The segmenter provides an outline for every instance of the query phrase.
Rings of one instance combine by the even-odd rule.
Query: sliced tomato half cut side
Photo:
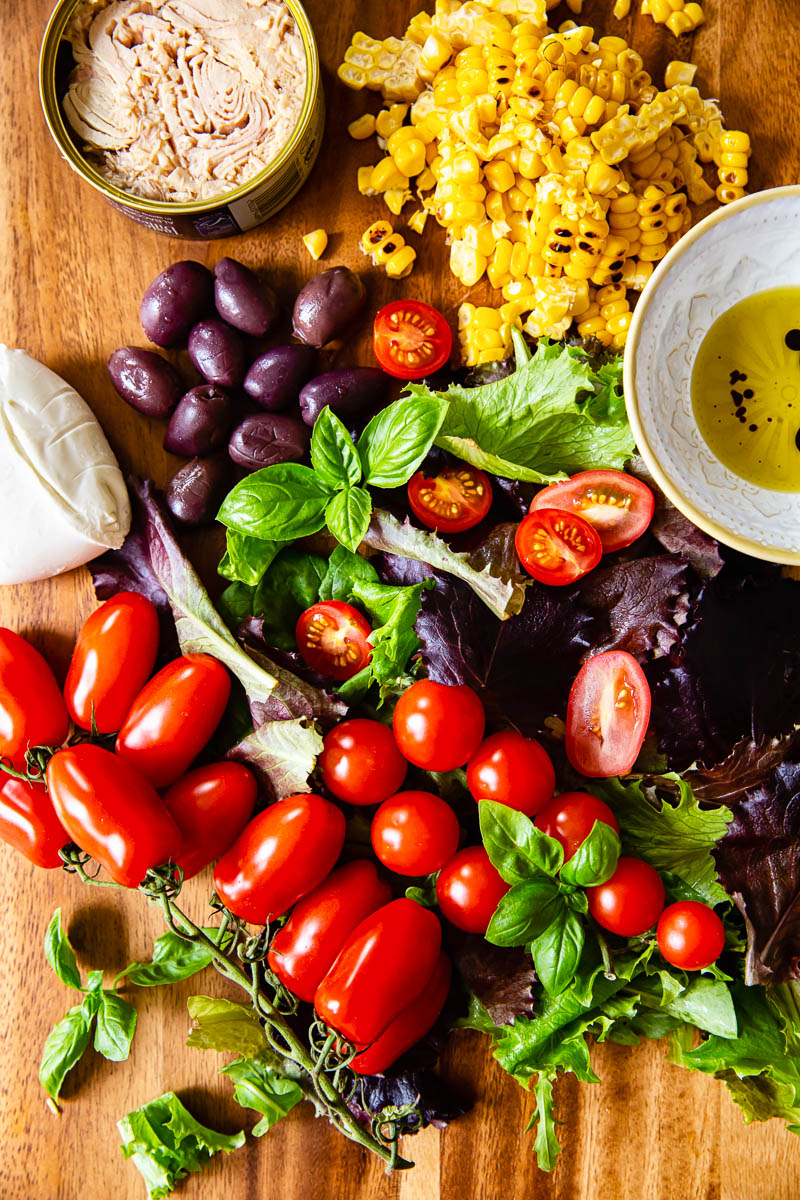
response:
[[[300,615],[296,628],[296,639],[299,652],[306,664],[314,670],[338,681],[349,679],[369,663],[371,656],[371,647],[367,639],[372,631],[370,624],[362,614],[350,604],[332,600],[314,604]]]
[[[535,496],[531,505],[531,512],[543,508],[557,508],[579,515],[598,532],[604,553],[627,547],[645,532],[654,514],[654,494],[645,483],[622,471],[605,469],[581,472],[566,480],[549,485]]]
[[[418,471],[408,483],[409,503],[416,517],[429,528],[448,533],[457,533],[474,527],[487,515],[492,499],[492,487],[488,478],[482,471],[464,464],[454,467],[446,467],[437,476],[429,477]]]
[[[580,670],[571,688],[567,711],[565,747],[569,763],[583,775],[590,778],[604,778],[628,773],[635,763],[646,734],[651,710],[651,693],[646,677],[636,660],[626,651],[610,651],[592,656]]]
[[[390,375],[407,380],[419,379],[438,370],[449,358],[452,346],[452,332],[444,317],[432,306],[420,301],[410,299],[391,302],[379,310],[375,318],[373,334],[374,354],[381,368]]]
[[[599,536],[589,523],[581,517],[558,508],[543,508],[530,512],[520,523],[515,538],[516,550],[525,570],[540,582],[556,586],[566,585],[582,577],[597,565],[602,555],[602,546]]]

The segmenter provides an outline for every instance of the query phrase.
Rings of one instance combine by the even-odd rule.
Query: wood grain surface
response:
[[[139,299],[150,278],[176,258],[193,256],[210,265],[227,253],[266,270],[287,303],[313,268],[300,243],[301,234],[322,225],[332,235],[323,266],[343,261],[367,274],[374,307],[402,291],[433,301],[452,317],[462,296],[447,272],[442,230],[414,242],[420,255],[416,273],[400,288],[364,264],[356,234],[385,211],[378,201],[359,197],[354,185],[355,166],[374,160],[374,143],[353,143],[345,135],[344,124],[376,101],[347,91],[335,80],[335,68],[354,28],[379,36],[400,32],[418,5],[406,0],[307,0],[322,56],[329,114],[324,149],[307,186],[289,208],[260,229],[227,243],[178,243],[143,229],[110,208],[61,161],[40,113],[36,81],[38,47],[52,0],[7,0],[2,6],[3,85],[0,89],[0,340],[24,348],[72,382],[93,407],[124,467],[164,483],[179,464],[161,449],[162,425],[149,423],[117,398],[103,366],[110,351],[123,342],[143,343],[137,317]],[[187,1181],[178,1194],[208,1200],[473,1200],[796,1200],[800,1193],[800,1142],[777,1123],[747,1127],[719,1083],[667,1065],[662,1046],[596,1048],[594,1059],[600,1085],[578,1085],[571,1076],[557,1086],[557,1109],[565,1150],[552,1177],[537,1171],[526,1127],[532,1102],[495,1064],[478,1034],[452,1036],[441,1071],[475,1106],[443,1134],[432,1129],[408,1142],[403,1152],[417,1159],[417,1170],[394,1178],[302,1107],[267,1135]],[[142,1200],[144,1188],[136,1170],[122,1161],[115,1122],[129,1109],[174,1088],[200,1119],[228,1132],[242,1127],[229,1082],[217,1075],[221,1057],[185,1049],[187,996],[199,990],[222,995],[225,985],[214,973],[172,988],[133,991],[140,1018],[131,1060],[116,1066],[89,1052],[65,1085],[63,1114],[56,1118],[47,1108],[36,1076],[43,1038],[74,1000],[45,965],[41,939],[54,908],[60,904],[82,967],[116,971],[132,958],[146,957],[162,921],[141,897],[92,892],[61,872],[40,872],[2,846],[4,906],[0,924],[0,1197],[4,1200],[74,1200],[89,1196]],[[800,120],[797,107],[797,64],[800,47],[797,0],[707,0],[707,24],[692,41],[675,39],[645,16],[614,22],[610,0],[588,0],[584,15],[599,31],[627,34],[658,81],[669,58],[693,56],[702,93],[720,98],[731,127],[749,129],[754,147],[752,185],[763,187],[800,180]],[[0,590],[0,622],[30,637],[63,673],[72,638],[93,604],[88,572],[81,570],[46,583]],[[214,534],[188,537],[186,550],[210,571],[219,548]],[[190,914],[202,917],[207,880],[188,887]],[[370,361],[366,334],[343,353],[341,363]]]

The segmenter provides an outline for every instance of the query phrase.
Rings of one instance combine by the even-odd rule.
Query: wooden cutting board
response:
[[[386,210],[354,189],[355,167],[375,160],[375,144],[351,142],[345,124],[375,101],[339,86],[334,71],[354,29],[380,37],[401,32],[417,6],[404,0],[307,0],[321,51],[329,116],[323,152],[301,196],[267,226],[229,242],[181,244],[143,229],[110,208],[61,161],[39,110],[36,56],[52,0],[15,0],[2,6],[3,77],[0,130],[0,341],[24,348],[68,379],[91,403],[125,469],[165,482],[179,464],[161,449],[162,425],[148,422],[119,400],[106,378],[105,359],[118,344],[143,341],[137,318],[139,298],[151,278],[174,259],[191,256],[211,265],[225,253],[266,270],[288,305],[312,267],[299,238],[320,225],[332,235],[323,265],[344,262],[367,274],[373,307],[406,291],[436,303],[452,318],[461,296],[446,268],[443,232],[435,229],[418,245],[420,262],[410,282],[392,285],[358,253],[357,234]],[[593,1058],[601,1083],[590,1087],[568,1077],[556,1087],[563,1153],[552,1177],[538,1172],[525,1126],[532,1112],[531,1100],[494,1064],[480,1035],[462,1032],[451,1037],[441,1072],[475,1106],[443,1134],[433,1129],[408,1142],[403,1152],[417,1160],[417,1170],[387,1180],[381,1165],[337,1135],[303,1106],[267,1135],[187,1181],[179,1194],[209,1200],[473,1200],[796,1200],[800,1192],[800,1142],[775,1123],[747,1128],[720,1084],[667,1065],[662,1045],[596,1048]],[[217,1075],[221,1057],[185,1049],[187,996],[199,990],[224,995],[224,983],[213,973],[176,987],[134,991],[140,1022],[130,1062],[114,1065],[89,1052],[66,1083],[62,1116],[49,1112],[36,1076],[45,1034],[75,1000],[50,972],[42,953],[43,930],[60,904],[82,967],[115,972],[132,959],[146,957],[162,922],[139,896],[95,892],[60,872],[40,872],[2,846],[5,903],[0,921],[0,1194],[4,1200],[75,1200],[89,1195],[141,1200],[145,1191],[136,1170],[122,1161],[115,1123],[125,1112],[168,1089],[175,1089],[199,1119],[228,1132],[241,1128],[242,1112],[232,1101],[230,1083]],[[626,34],[658,82],[668,59],[694,57],[703,94],[720,97],[731,128],[748,128],[754,144],[752,186],[765,187],[800,180],[800,120],[797,107],[797,65],[800,43],[795,0],[708,0],[708,23],[693,40],[677,40],[646,16],[615,22],[609,0],[589,0],[584,16],[600,31]],[[0,622],[30,637],[63,673],[73,636],[93,605],[88,572],[82,570],[49,582],[0,590]],[[187,550],[211,578],[219,547],[215,534],[188,537]],[[367,334],[346,349],[341,362],[370,362]],[[191,915],[202,917],[205,882],[187,888]]]

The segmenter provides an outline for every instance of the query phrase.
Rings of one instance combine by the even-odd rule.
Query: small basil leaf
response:
[[[69,987],[80,991],[82,986],[80,972],[78,968],[75,955],[66,933],[61,924],[61,908],[55,910],[46,932],[44,948],[46,959],[60,980]]]
[[[229,528],[226,532],[226,551],[218,566],[218,574],[234,582],[242,583],[252,587],[257,586],[266,571],[286,543],[282,541],[269,541],[243,534]]]
[[[588,902],[585,891],[579,889],[575,890],[570,889],[566,890],[561,890],[568,905],[575,911],[581,913],[586,913],[588,910]]]
[[[239,1058],[219,1071],[234,1081],[234,1098],[241,1106],[252,1109],[261,1114],[262,1118],[251,1131],[253,1136],[260,1137],[304,1098],[303,1090],[296,1081],[286,1078],[269,1066],[255,1059]]]
[[[429,451],[441,426],[448,408],[448,402],[438,395],[433,394],[426,396],[404,396],[374,416],[364,430],[356,445],[363,468],[365,483],[371,486],[385,488],[399,487],[407,483]]]
[[[537,875],[555,875],[563,864],[563,849],[557,841],[536,828],[525,815],[505,805],[483,799],[479,804],[479,814],[481,833],[485,847],[493,864],[505,881],[514,884]]]
[[[212,958],[211,951],[203,945],[181,938],[170,930],[154,941],[152,962],[134,962],[116,977],[117,981],[124,977],[137,986],[152,987],[188,979],[211,964]],[[215,940],[220,930],[209,928],[204,931]]]
[[[372,507],[372,501],[368,492],[362,487],[348,487],[334,495],[327,506],[325,513],[325,519],[329,530],[343,546],[354,553],[361,542],[369,526]]]
[[[94,1039],[94,1049],[110,1061],[123,1061],[128,1058],[137,1020],[137,1014],[133,1006],[115,992],[106,990],[101,993]]]
[[[609,879],[616,869],[621,847],[619,836],[613,828],[604,822],[596,820],[590,833],[562,868],[560,877],[566,883],[582,887],[598,885]]]
[[[361,463],[349,431],[328,405],[320,413],[314,424],[310,447],[311,461],[314,469],[325,484],[332,488],[339,488],[357,485],[361,479]]]
[[[379,583],[377,573],[367,559],[339,545],[331,553],[325,574],[319,585],[319,600],[349,600],[355,583],[359,581]]]
[[[551,924],[564,904],[556,884],[544,877],[515,884],[500,901],[492,918],[485,936],[490,943],[501,946],[517,946],[529,943]]]
[[[405,889],[405,897],[419,903],[422,907],[431,908],[436,907],[438,902],[436,888],[436,883],[439,872],[435,872],[427,876],[421,885],[410,886]]]
[[[236,485],[224,500],[217,517],[222,524],[241,533],[265,540],[291,540],[318,532],[325,523],[324,513],[332,491],[311,468],[295,463],[287,463],[264,468],[253,473]]]
[[[39,1073],[40,1082],[47,1094],[57,1101],[66,1075],[78,1063],[86,1048],[90,1038],[92,1018],[85,1013],[82,1005],[73,1007],[61,1021],[56,1024],[46,1038]]]
[[[579,916],[562,901],[551,922],[532,942],[531,951],[535,968],[546,991],[551,995],[559,995],[573,979],[579,962],[584,942],[584,930]]]

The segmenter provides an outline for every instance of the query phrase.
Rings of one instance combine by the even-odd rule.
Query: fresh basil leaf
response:
[[[532,941],[531,952],[537,973],[547,993],[552,996],[560,994],[575,977],[584,943],[584,930],[580,917],[563,902],[551,923]]]
[[[125,978],[131,983],[143,987],[153,987],[188,979],[212,963],[212,952],[202,944],[198,944],[180,937],[171,930],[154,940],[152,960],[148,962],[134,962],[117,976],[115,982]],[[215,940],[219,932],[217,928],[208,928],[204,931]]]
[[[327,570],[319,586],[319,600],[350,600],[355,582],[379,583],[378,576],[374,568],[366,558],[347,549],[342,545],[338,545],[332,552],[328,561]]]
[[[222,524],[241,533],[268,540],[278,539],[287,541],[317,532],[323,527],[325,510],[333,491],[311,468],[295,463],[286,463],[264,468],[251,474],[235,486],[224,500],[217,518]]]
[[[556,875],[563,863],[563,849],[557,841],[536,828],[531,820],[523,814],[505,805],[483,799],[479,804],[479,816],[482,839],[491,861],[504,880],[512,884],[516,884],[537,875]]]
[[[102,988],[104,974],[102,970],[93,970],[88,973],[86,987],[88,995],[87,994],[87,1001],[93,993],[99,993]]]
[[[369,525],[372,509],[372,502],[369,492],[360,487],[348,487],[336,493],[330,501],[325,511],[325,518],[329,531],[343,546],[354,552],[360,544]]]
[[[64,1018],[53,1027],[45,1041],[39,1072],[40,1083],[50,1097],[57,1102],[66,1075],[81,1058],[88,1045],[91,1033],[92,1017],[87,1015],[81,1004],[70,1009]]]
[[[289,1113],[305,1096],[297,1082],[283,1076],[265,1063],[252,1059],[240,1058],[221,1069],[220,1073],[232,1079],[234,1083],[234,1097],[241,1106],[252,1109],[261,1114],[262,1118],[251,1131],[253,1136],[259,1137],[266,1133],[274,1124]]]
[[[582,889],[574,889],[570,888],[562,889],[562,894],[567,904],[575,911],[579,913],[586,913],[588,910],[588,902],[586,894]]]
[[[619,836],[613,828],[604,822],[596,820],[590,833],[567,862],[563,865],[559,877],[566,883],[582,887],[598,885],[609,879],[616,869],[621,844]]]
[[[123,1061],[128,1058],[137,1020],[137,1014],[133,1006],[115,992],[106,990],[102,992],[97,1017],[94,1040],[94,1049],[110,1061]]]
[[[534,1146],[539,1168],[548,1172],[553,1170],[561,1148],[555,1132],[555,1118],[553,1098],[553,1074],[540,1072],[534,1087],[534,1093],[536,1100],[536,1109],[527,1127],[528,1131],[536,1124],[536,1134]]]
[[[74,952],[67,935],[61,924],[61,909],[57,907],[46,931],[44,947],[46,959],[59,979],[68,986],[76,990],[81,990],[82,984],[81,977]]]
[[[517,946],[529,943],[554,922],[556,916],[564,907],[564,902],[555,883],[544,876],[515,884],[501,899],[491,920],[485,936],[487,941],[498,946]]]
[[[351,437],[346,427],[330,407],[326,406],[320,413],[314,424],[310,447],[311,462],[314,469],[325,485],[334,489],[357,485],[361,479],[361,463]]]
[[[233,529],[226,529],[226,551],[218,567],[218,572],[222,577],[254,587],[258,584],[276,556],[286,543],[282,541],[269,541],[243,534]]]
[[[438,877],[439,872],[435,872],[427,876],[421,885],[411,886],[407,887],[405,891],[405,897],[412,900],[426,908],[435,908],[437,904],[436,882]]]
[[[192,1023],[192,1031],[187,1038],[186,1045],[197,1049],[236,1053],[247,1058],[255,1058],[269,1051],[269,1045],[262,1027],[255,1015],[251,1006],[222,999],[197,995],[189,998],[187,1004]]]
[[[263,618],[263,635],[268,644],[288,651],[296,648],[295,629],[299,615],[318,600],[321,582],[327,570],[326,560],[321,556],[290,546],[281,552],[265,574],[251,601],[251,615]]]
[[[392,488],[404,485],[415,472],[431,448],[448,410],[448,401],[435,394],[415,396],[405,395],[374,416],[364,430],[356,446],[362,463],[365,483],[372,487]]]

